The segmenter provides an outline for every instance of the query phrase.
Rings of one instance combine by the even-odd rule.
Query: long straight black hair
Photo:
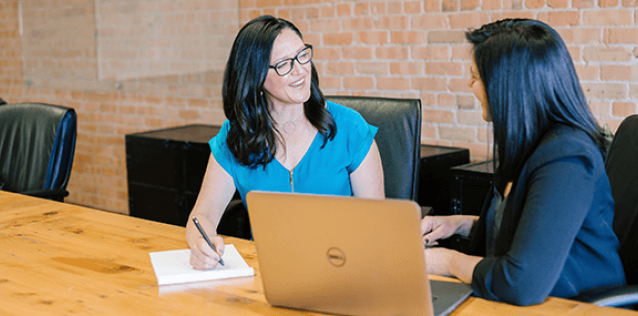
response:
[[[273,44],[278,35],[285,29],[291,29],[303,39],[301,32],[289,21],[266,15],[254,19],[247,23],[239,32],[232,47],[224,75],[223,86],[223,101],[225,114],[230,124],[227,142],[231,152],[242,164],[250,167],[265,166],[274,159],[276,151],[276,140],[280,136],[274,126],[270,111],[269,103],[262,89],[268,73]],[[315,66],[311,62],[311,94],[309,99],[304,105],[304,112],[310,122],[324,138],[323,146],[336,135],[337,128],[333,118],[325,107],[325,99],[319,88],[319,79]]]
[[[605,139],[601,130],[590,111],[578,79],[570,54],[558,33],[548,25],[540,21],[524,19],[506,19],[484,25],[479,29],[466,32],[466,37],[473,46],[473,57],[486,92],[488,107],[492,117],[494,133],[494,153],[498,160],[496,174],[501,185],[514,179],[545,133],[557,123],[561,123],[583,131],[588,134],[605,155]]]

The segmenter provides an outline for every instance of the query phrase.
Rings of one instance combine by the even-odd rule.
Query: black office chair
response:
[[[380,152],[384,174],[385,193],[387,198],[406,199],[416,201],[418,197],[418,176],[421,129],[421,103],[419,99],[405,99],[350,96],[325,96],[328,100],[351,108],[359,112],[367,122],[380,128],[375,138]]]
[[[626,276],[627,286],[597,288],[578,295],[574,299],[602,306],[626,307],[635,308],[638,303],[638,115],[633,115],[624,119],[618,128],[607,156],[606,169],[612,189],[612,193],[615,203],[615,213],[613,228],[620,241],[620,248],[619,252]]]
[[[61,201],[69,194],[66,190],[73,160],[76,136],[77,122],[76,114],[73,109],[61,106],[39,103],[22,103],[18,104],[7,104],[0,106],[0,189],[12,192]]]

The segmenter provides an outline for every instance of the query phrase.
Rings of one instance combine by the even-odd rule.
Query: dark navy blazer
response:
[[[590,137],[584,132],[558,123],[543,138],[524,166],[519,177],[514,182],[506,203],[501,225],[495,244],[495,257],[486,257],[478,263],[473,272],[474,296],[519,305],[539,304],[548,296],[568,298],[591,288],[607,285],[625,284],[624,271],[618,255],[619,242],[612,228],[614,212],[614,204],[602,154]],[[487,202],[472,234],[474,254],[484,256],[485,244],[485,214],[489,206]],[[490,190],[486,201],[490,201],[494,190]]]

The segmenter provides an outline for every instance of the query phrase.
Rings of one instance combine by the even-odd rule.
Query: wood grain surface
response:
[[[251,241],[227,237],[226,243],[235,245],[249,265],[255,268],[256,276],[179,285],[158,287],[148,252],[187,248],[184,235],[184,228],[117,214],[0,191],[0,315],[190,315],[320,315],[315,313],[272,307],[266,302],[262,288],[255,247]],[[451,315],[636,315],[637,313],[619,309],[605,308],[557,298],[548,298],[544,304],[528,307],[518,307],[471,297]]]

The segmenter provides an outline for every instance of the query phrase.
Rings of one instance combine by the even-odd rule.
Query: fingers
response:
[[[425,248],[433,247],[438,245],[438,243],[436,239],[434,239],[428,234],[429,235],[424,235],[422,239],[423,240],[423,244]]]
[[[446,238],[444,237],[449,237],[446,230],[447,227],[443,225],[438,225],[428,234],[424,235],[423,238],[424,241],[426,246],[433,246],[438,244],[437,240],[442,239]]]
[[[216,236],[211,238],[211,241],[215,246],[217,250],[217,254],[220,256],[223,256],[225,249],[225,244],[223,238],[218,236]]]
[[[440,237],[440,232],[436,231],[438,230],[440,231],[441,225],[439,218],[432,216],[425,216],[421,221],[421,231],[423,235],[422,239],[425,247],[431,247],[439,244],[437,241]]]
[[[219,262],[225,248],[223,238],[216,236],[211,238],[211,242],[216,246],[217,252],[213,250],[203,238],[198,238],[198,239],[194,247],[191,248],[191,253],[190,264],[196,269],[202,270],[206,270],[214,268]]]
[[[193,268],[199,270],[206,270],[213,269],[218,264],[218,260],[213,259],[209,257],[198,255],[193,251],[191,253],[190,263]]]
[[[454,234],[457,229],[457,222],[453,216],[427,216],[422,219],[421,224],[421,228],[423,236],[422,238],[425,247],[430,247],[438,245],[438,240],[447,238]]]
[[[425,216],[421,221],[421,231],[422,235],[424,235],[432,231],[434,223],[434,218],[431,216]]]

